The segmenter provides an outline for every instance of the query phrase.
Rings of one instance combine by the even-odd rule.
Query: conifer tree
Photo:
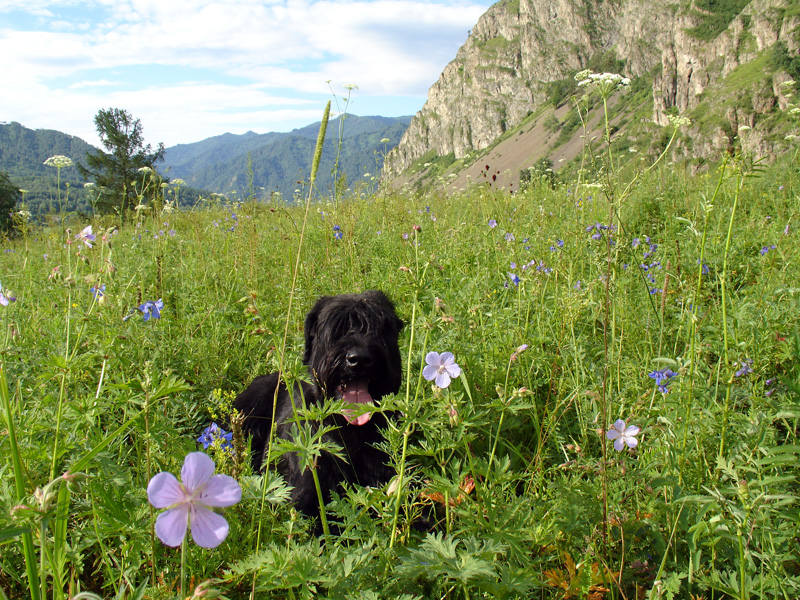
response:
[[[13,224],[12,214],[21,195],[20,190],[10,181],[9,177],[6,173],[0,172],[0,231],[6,231],[10,230]]]
[[[101,150],[95,153],[86,153],[86,165],[78,164],[78,170],[85,179],[94,181],[102,191],[97,207],[98,211],[105,212],[116,209],[123,212],[137,205],[136,191],[133,181],[142,180],[143,175],[139,170],[145,167],[155,170],[155,163],[163,160],[165,149],[161,142],[154,152],[150,144],[145,146],[141,122],[125,110],[115,108],[99,110],[94,120],[101,141],[107,152]]]

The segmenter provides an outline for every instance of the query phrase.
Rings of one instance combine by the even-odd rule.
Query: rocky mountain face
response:
[[[763,51],[780,41],[787,56],[797,55],[800,44],[800,7],[797,0],[698,0],[667,3],[662,0],[501,0],[482,16],[455,57],[429,91],[427,102],[414,118],[399,145],[385,158],[384,175],[389,181],[422,157],[454,155],[455,160],[486,147],[543,105],[552,102],[553,93],[568,86],[576,72],[585,68],[602,69],[611,59],[623,74],[632,78],[647,77],[652,89],[652,122],[665,126],[668,114],[684,114],[696,107],[706,92],[741,65],[762,57]],[[726,109],[725,116],[734,132],[743,123],[752,127],[757,114],[787,103],[786,88],[780,85],[791,77],[778,69],[770,81],[747,91],[747,98]],[[692,152],[712,151],[717,140],[704,149],[695,145]]]

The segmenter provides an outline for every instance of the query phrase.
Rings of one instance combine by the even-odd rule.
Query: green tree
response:
[[[7,173],[0,172],[0,231],[8,231],[12,228],[13,224],[12,214],[21,195],[20,190],[11,182]]]
[[[139,169],[146,167],[155,170],[155,163],[163,160],[165,149],[161,142],[154,152],[150,144],[144,145],[141,122],[125,110],[112,108],[107,110],[101,109],[94,118],[95,124],[102,144],[108,152],[100,151],[86,154],[86,165],[79,164],[78,169],[84,179],[93,180],[103,192],[97,204],[97,210],[104,213],[117,208],[124,212],[137,204],[137,193],[132,182],[143,179]]]

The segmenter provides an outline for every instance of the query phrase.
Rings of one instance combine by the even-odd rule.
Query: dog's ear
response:
[[[394,304],[388,296],[383,291],[377,290],[371,290],[365,293],[365,295],[369,295],[377,304],[381,305],[385,308],[391,326],[396,333],[399,333],[403,328],[405,324],[404,321],[397,316]]]
[[[303,363],[307,365],[310,364],[311,357],[314,345],[314,341],[317,335],[318,330],[320,313],[326,304],[330,302],[331,298],[326,296],[319,299],[308,313],[306,317],[304,326],[305,348],[303,358]]]

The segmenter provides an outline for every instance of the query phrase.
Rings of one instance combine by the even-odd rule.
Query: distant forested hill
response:
[[[241,135],[225,134],[194,143],[167,148],[163,170],[170,179],[181,178],[191,186],[226,195],[234,191],[243,198],[253,191],[259,199],[278,191],[285,199],[291,199],[300,182],[308,178],[319,126],[318,122],[287,133],[258,134],[250,132]],[[386,117],[349,115],[344,119],[338,174],[351,189],[356,185],[375,183],[382,168],[384,153],[397,145],[411,120],[411,116],[391,118]],[[338,149],[340,122],[338,118],[329,122],[317,183],[322,194],[327,194],[332,187],[332,173]]]
[[[302,187],[298,182],[308,177],[320,123],[316,123],[287,133],[246,134],[236,135],[228,133],[201,141],[167,148],[164,162],[157,165],[157,170],[169,180],[182,179],[188,184],[180,191],[181,204],[194,203],[198,198],[215,192],[227,195],[234,191],[240,199],[252,193],[259,199],[270,197],[273,192],[280,192],[282,199],[291,200],[295,189]],[[85,162],[86,153],[98,150],[79,138],[55,130],[31,129],[16,122],[0,125],[0,170],[8,173],[14,185],[25,190],[24,203],[33,216],[60,213],[56,168],[43,165],[48,157],[64,154],[76,162]],[[338,173],[348,187],[375,184],[383,165],[384,153],[397,146],[412,117],[389,118],[377,116],[363,117],[348,115],[344,121]],[[64,211],[92,214],[92,192],[86,189],[75,166],[61,170],[61,201]],[[331,172],[337,155],[340,119],[334,119],[329,124],[317,185],[326,196],[332,188]]]
[[[58,131],[42,129],[36,130],[27,128],[16,122],[0,125],[0,170],[8,173],[12,182],[21,189],[26,190],[24,199],[28,209],[34,214],[59,212],[57,181],[57,169],[43,165],[47,159],[55,155],[64,155],[72,159],[74,163],[84,160],[86,153],[97,149],[81,139]],[[61,191],[62,201],[69,199],[64,210],[71,211],[91,212],[91,206],[88,193],[83,190],[83,181],[78,173],[77,168],[73,167],[61,169]]]

